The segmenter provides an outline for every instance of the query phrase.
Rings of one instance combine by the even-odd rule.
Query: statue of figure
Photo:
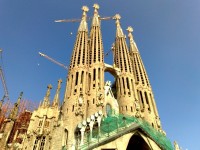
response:
[[[135,117],[139,118],[140,117],[141,117],[140,109],[140,105],[138,100],[136,99],[134,103],[135,103],[135,107],[136,111]]]
[[[106,86],[110,86],[109,87],[111,86],[111,81],[106,81]]]
[[[83,116],[83,109],[80,107],[78,107],[75,112],[76,115],[80,115]]]
[[[83,94],[80,94],[79,99],[78,97],[78,102],[80,106],[83,104]]]
[[[140,105],[138,100],[136,99],[134,103],[135,103],[136,112],[137,111],[141,110],[140,109]]]
[[[83,107],[82,107],[84,104],[84,100],[82,92],[77,99],[75,107],[77,107],[75,109],[75,113],[76,115],[80,115],[83,116]]]

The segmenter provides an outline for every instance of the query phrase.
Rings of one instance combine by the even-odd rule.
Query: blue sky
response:
[[[38,53],[40,51],[65,64],[69,65],[71,54],[79,23],[54,23],[55,19],[76,18],[80,18],[82,13],[81,7],[86,4],[89,8],[88,16],[93,16],[93,11],[92,5],[97,2],[100,6],[99,12],[101,16],[112,16],[118,13],[122,16],[121,25],[124,30],[131,25],[134,29],[134,37],[140,52],[147,71],[154,93],[163,128],[167,132],[167,136],[172,140],[177,140],[183,150],[199,150],[200,120],[199,114],[200,102],[200,71],[199,67],[200,63],[200,0],[175,0],[177,1],[170,0],[166,1],[154,0],[148,1],[142,0],[138,1],[128,0],[109,0],[105,1],[79,0],[29,0],[0,0],[0,46],[3,50],[3,68],[11,101],[15,102],[21,90],[24,92],[23,98],[37,103],[42,100],[45,94],[47,85],[50,83],[54,86],[51,93],[52,100],[55,93],[58,78],[63,79],[61,100],[65,89],[67,72],[61,67],[39,56]],[[107,21],[102,21],[102,31],[104,48],[105,52],[109,51],[115,37],[115,24],[112,19]],[[105,57],[106,63],[112,64],[112,56]],[[4,95],[2,85],[0,84],[0,97]],[[110,75],[106,78],[110,79]]]

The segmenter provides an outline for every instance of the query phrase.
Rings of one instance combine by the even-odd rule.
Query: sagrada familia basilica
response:
[[[113,18],[115,20],[116,30],[115,40],[112,46],[113,58],[113,64],[106,64],[104,61],[104,52],[102,35],[101,30],[101,18],[98,12],[99,5],[94,3],[94,14],[91,22],[90,29],[88,29],[87,14],[89,10],[87,6],[82,6],[82,18],[78,29],[67,77],[66,89],[64,95],[64,99],[60,105],[60,93],[62,79],[58,80],[58,86],[53,101],[50,101],[50,92],[52,86],[48,85],[46,93],[42,102],[37,109],[32,112],[24,111],[21,121],[17,121],[20,116],[17,115],[22,94],[20,95],[18,100],[15,104],[10,114],[2,123],[0,131],[0,149],[35,150],[80,150],[84,149],[91,150],[175,150],[181,149],[176,142],[172,145],[162,128],[160,119],[150,82],[138,49],[133,36],[133,28],[129,26],[127,29],[127,39],[120,24],[120,15],[116,14]],[[105,72],[108,72],[114,76],[115,80],[114,83],[104,80]],[[20,128],[14,128],[17,123]],[[23,117],[28,115],[30,117]],[[13,135],[11,140],[11,134]]]

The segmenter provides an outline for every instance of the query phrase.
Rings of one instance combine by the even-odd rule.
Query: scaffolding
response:
[[[83,144],[80,144],[80,134],[76,136],[77,141],[76,145],[76,149],[81,150],[88,149],[86,150],[91,150],[101,145],[103,145],[120,137],[126,134],[136,130],[141,130],[150,138],[155,142],[156,142],[161,149],[166,150],[174,150],[174,149],[171,142],[164,134],[159,131],[155,129],[147,122],[141,119],[131,116],[129,116],[121,114],[116,114],[112,112],[111,114],[106,117],[104,117],[101,123],[100,127],[97,126],[93,128],[92,133],[88,130],[84,135],[84,140]],[[63,147],[63,150],[66,150],[66,147]]]

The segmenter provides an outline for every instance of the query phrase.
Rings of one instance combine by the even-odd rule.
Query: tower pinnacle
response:
[[[116,33],[116,37],[124,37],[124,34],[122,29],[120,23],[121,16],[118,14],[117,14],[112,18],[117,21],[115,22],[117,27]]]
[[[86,6],[83,6],[82,9],[83,11],[82,18],[78,31],[88,31],[88,30],[87,21],[86,23],[87,19],[87,14],[86,14],[89,10],[90,9]]]
[[[93,6],[94,10],[94,13],[98,13],[99,5],[98,4],[94,4]]]
[[[138,52],[138,49],[136,43],[134,41],[133,34],[132,36],[133,29],[130,25],[126,30],[128,31],[128,36],[130,40],[130,51],[133,52]]]
[[[134,103],[135,97],[135,93],[134,78],[132,65],[129,52],[128,49],[125,37],[123,33],[123,31],[120,25],[120,18],[121,18],[119,14],[117,14],[112,18],[116,20],[116,36],[114,46],[113,44],[114,50],[114,63],[121,71],[120,75],[117,76],[116,81],[117,93],[117,97],[120,109],[119,112],[125,114],[130,115],[134,115],[133,109],[134,110],[135,108]]]
[[[98,13],[99,5],[98,4],[94,4],[93,6],[94,10],[94,16],[92,20],[92,26],[100,26],[100,21]]]
[[[47,87],[47,91],[45,96],[44,99],[43,104],[42,102],[42,107],[48,107],[50,104],[50,99],[49,101],[50,93],[51,88],[52,90],[52,86],[50,83]]]
[[[22,98],[23,92],[21,92],[19,97],[18,98],[17,102],[15,103],[13,109],[12,109],[10,114],[8,118],[14,120],[15,120],[18,114],[20,102],[21,98]]]
[[[90,115],[94,114],[97,111],[101,109],[102,109],[103,105],[104,81],[104,54],[102,38],[100,19],[100,17],[98,13],[99,5],[97,4],[95,4],[93,5],[94,9],[94,13],[91,24],[90,32],[89,51],[89,75],[88,79],[89,85],[89,90],[88,103],[92,104],[96,104],[94,105],[88,105],[87,110],[87,114]],[[98,96],[101,95],[103,96]]]
[[[58,84],[55,96],[53,102],[52,106],[59,106],[59,97],[61,86],[62,81],[60,78],[58,81]]]
[[[137,96],[140,102],[140,105],[142,116],[144,116],[144,120],[148,121],[154,127],[158,129],[162,128],[161,127],[160,120],[159,118],[157,109],[153,94],[148,77],[141,57],[135,42],[132,34],[133,30],[133,28],[129,26],[127,29],[128,33],[128,36],[130,40],[130,54],[132,62],[133,68],[133,73],[135,77],[136,84],[135,84]]]

